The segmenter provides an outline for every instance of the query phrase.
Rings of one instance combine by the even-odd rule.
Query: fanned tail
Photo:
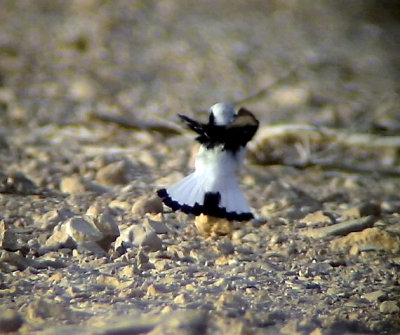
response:
[[[180,209],[183,213],[198,215],[203,214],[230,220],[243,221],[248,221],[254,217],[239,187],[235,181],[232,182],[220,189],[209,187],[207,180],[207,175],[192,173],[178,182],[166,188],[161,189],[157,191],[158,196],[161,198],[165,205],[171,208],[175,211]]]

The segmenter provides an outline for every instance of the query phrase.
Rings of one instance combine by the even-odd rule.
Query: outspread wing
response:
[[[225,150],[229,150],[235,152],[241,147],[243,147],[252,139],[258,128],[259,122],[251,112],[244,108],[240,108],[234,120],[230,124],[222,126],[223,125],[216,125],[212,123],[204,124],[183,115],[178,114],[181,120],[185,122],[189,129],[193,130],[199,135],[196,140],[210,149],[219,145],[223,145]]]
[[[204,124],[190,118],[184,115],[178,114],[180,118],[187,126],[187,127],[195,132],[199,135],[196,139],[198,142],[210,148],[215,144],[222,144],[219,141],[219,135],[224,127],[211,124]]]
[[[233,122],[226,126],[225,134],[226,138],[225,143],[225,148],[228,150],[235,151],[244,146],[252,139],[256,132],[259,126],[259,122],[251,112],[244,108],[240,108]]]

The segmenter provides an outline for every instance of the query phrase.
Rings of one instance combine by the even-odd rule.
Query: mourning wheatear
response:
[[[237,112],[232,104],[224,103],[218,103],[210,107],[209,122],[204,124],[183,115],[179,115],[180,119],[192,130],[199,135],[195,138],[200,144],[200,148],[196,157],[195,166],[195,171],[173,185],[158,190],[157,194],[162,199],[163,203],[175,211],[180,209],[183,213],[198,215],[202,214],[229,220],[246,221],[254,218],[250,208],[239,187],[238,180],[238,173],[244,158],[246,144],[251,140],[258,128],[259,122],[251,112],[244,108],[240,108]]]

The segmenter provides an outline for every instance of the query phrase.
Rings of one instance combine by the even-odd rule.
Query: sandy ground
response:
[[[400,8],[394,1],[243,1],[109,1],[91,0],[61,1],[26,1],[2,0],[0,20],[0,333],[43,334],[394,334],[400,332],[399,274],[400,260],[399,132]],[[166,211],[160,215],[160,203],[151,197],[156,189],[179,179],[192,170],[193,135],[185,131],[177,121],[176,112],[207,120],[206,110],[218,101],[235,101],[254,112],[261,122],[261,129],[250,145],[241,185],[257,217],[253,222],[211,225],[199,232],[192,217]],[[271,135],[270,125],[307,125],[314,130],[285,131],[283,135]],[[322,136],[328,129],[341,137]]]

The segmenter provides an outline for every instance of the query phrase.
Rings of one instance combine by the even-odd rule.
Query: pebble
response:
[[[69,92],[69,96],[73,99],[79,101],[86,101],[93,98],[95,94],[95,89],[93,83],[86,77],[81,77],[83,78],[78,78],[74,80],[70,83]]]
[[[21,315],[16,311],[12,309],[5,309],[7,310],[0,311],[0,331],[1,333],[5,333],[16,332],[22,325],[24,321]]]
[[[331,218],[330,216],[326,215],[324,211],[319,210],[315,212],[307,214],[305,217],[300,220],[300,223],[303,223],[307,225],[307,226],[311,226],[319,224],[330,224],[334,223]]]
[[[1,248],[13,251],[18,249],[18,244],[17,239],[15,234],[8,226],[4,220],[0,220],[0,246]]]
[[[375,291],[363,294],[362,297],[370,302],[374,302],[383,300],[386,296],[387,295],[384,291],[380,290],[376,291]]]
[[[52,235],[47,239],[45,243],[45,247],[51,250],[55,249],[66,248],[73,248],[77,245],[76,244],[73,239],[67,232],[66,225],[64,224],[58,224],[58,225],[54,227]]]
[[[281,234],[274,234],[271,236],[270,243],[273,244],[281,244],[287,241],[288,239],[289,238],[285,235]]]
[[[37,194],[38,188],[36,184],[21,172],[15,172],[6,177],[6,175],[2,178],[0,185],[0,192],[5,193],[13,194],[28,195]]]
[[[134,278],[137,272],[137,267],[136,267],[133,265],[126,265],[120,269],[118,273],[120,277]]]
[[[209,236],[213,236],[226,235],[232,232],[232,222],[225,219],[216,218],[208,215],[201,214],[195,218],[195,224],[199,232],[204,235]]]
[[[280,106],[280,107],[289,108],[298,107],[305,104],[310,96],[310,92],[309,89],[302,87],[289,86],[285,86],[274,90],[271,94],[270,98],[272,102]]]
[[[215,304],[217,308],[217,310],[223,310],[227,308],[233,308],[239,310],[243,312],[248,308],[248,304],[246,300],[244,300],[239,294],[227,292],[222,294],[221,294]]]
[[[38,220],[42,229],[53,229],[56,225],[60,224],[65,221],[69,218],[74,216],[75,214],[69,208],[65,207],[66,208],[57,209],[49,211],[44,214],[38,218]]]
[[[94,222],[95,225],[101,233],[105,236],[107,236],[116,237],[120,235],[120,232],[119,227],[112,214],[106,211],[106,212],[100,214]]]
[[[121,209],[127,212],[131,211],[132,205],[129,203],[125,201],[113,200],[108,204],[108,207],[112,208]]]
[[[242,242],[259,242],[260,240],[261,239],[259,234],[253,233],[249,233],[245,235],[244,235],[242,239]]]
[[[229,255],[233,253],[234,251],[234,247],[232,243],[229,239],[226,239],[222,240],[217,243],[217,247],[220,252],[224,255]]]
[[[142,216],[146,214],[147,213],[155,214],[162,213],[163,211],[163,205],[161,200],[157,195],[153,194],[151,195],[145,195],[139,198],[135,202],[133,206],[132,207],[132,213],[138,215]]]
[[[84,193],[86,191],[85,186],[79,176],[66,176],[68,177],[63,177],[60,182],[60,188],[61,192],[75,195]]]
[[[182,305],[187,304],[190,300],[189,295],[185,293],[182,293],[178,295],[174,298],[174,303]]]
[[[208,317],[208,313],[201,309],[180,309],[171,313],[166,313],[164,318],[162,322],[155,327],[152,331],[147,334],[151,335],[193,335],[207,334]]]
[[[52,317],[56,317],[64,320],[68,320],[71,315],[71,310],[67,307],[60,304],[49,302],[43,299],[39,299],[29,303],[26,309],[26,315],[28,319],[33,320],[45,320]]]
[[[168,293],[169,291],[169,290],[166,285],[160,284],[152,284],[148,286],[146,295],[150,297],[152,296],[156,296],[164,293]]]
[[[379,217],[381,214],[381,206],[379,203],[373,202],[366,202],[359,206],[359,212],[361,217],[368,216],[374,216]]]
[[[145,228],[149,230],[153,230],[158,234],[166,234],[170,232],[170,230],[164,222],[156,220],[153,220],[147,217],[146,217],[142,223]]]
[[[373,216],[369,216],[367,217],[358,219],[350,220],[325,227],[319,228],[310,229],[302,232],[302,235],[314,238],[321,238],[334,235],[345,235],[351,232],[356,232],[372,226],[377,219]]]
[[[24,270],[29,266],[33,265],[34,262],[30,259],[25,257],[20,254],[20,252],[12,252],[4,250],[2,250],[0,256],[0,262],[4,262],[9,264],[15,267],[16,269],[21,271]]]
[[[130,180],[128,163],[122,160],[115,162],[111,163],[99,169],[96,174],[96,181],[103,185],[108,186],[123,185],[129,183]]]
[[[389,314],[394,313],[398,313],[400,310],[399,305],[398,307],[397,301],[384,301],[379,305],[379,309],[381,313]]]
[[[103,235],[94,224],[80,217],[74,217],[69,219],[65,223],[65,227],[66,225],[65,232],[70,236],[71,236],[74,241],[78,243],[87,242],[91,241],[92,242],[97,242],[103,239]]]
[[[350,248],[351,254],[357,254],[361,246],[369,246],[368,250],[384,250],[388,252],[397,253],[400,249],[400,240],[398,236],[392,235],[385,231],[375,227],[365,229],[360,232],[354,232],[347,235],[331,242],[331,249],[343,249]]]
[[[120,251],[120,252],[127,248],[136,247],[141,247],[147,251],[155,251],[162,250],[162,242],[154,230],[147,229],[141,225],[132,225],[121,232],[121,235],[117,239],[115,243],[115,249]]]
[[[80,254],[87,254],[94,255],[98,257],[103,257],[107,255],[107,252],[97,243],[93,241],[82,241],[84,242],[79,242],[77,245],[77,253]]]

